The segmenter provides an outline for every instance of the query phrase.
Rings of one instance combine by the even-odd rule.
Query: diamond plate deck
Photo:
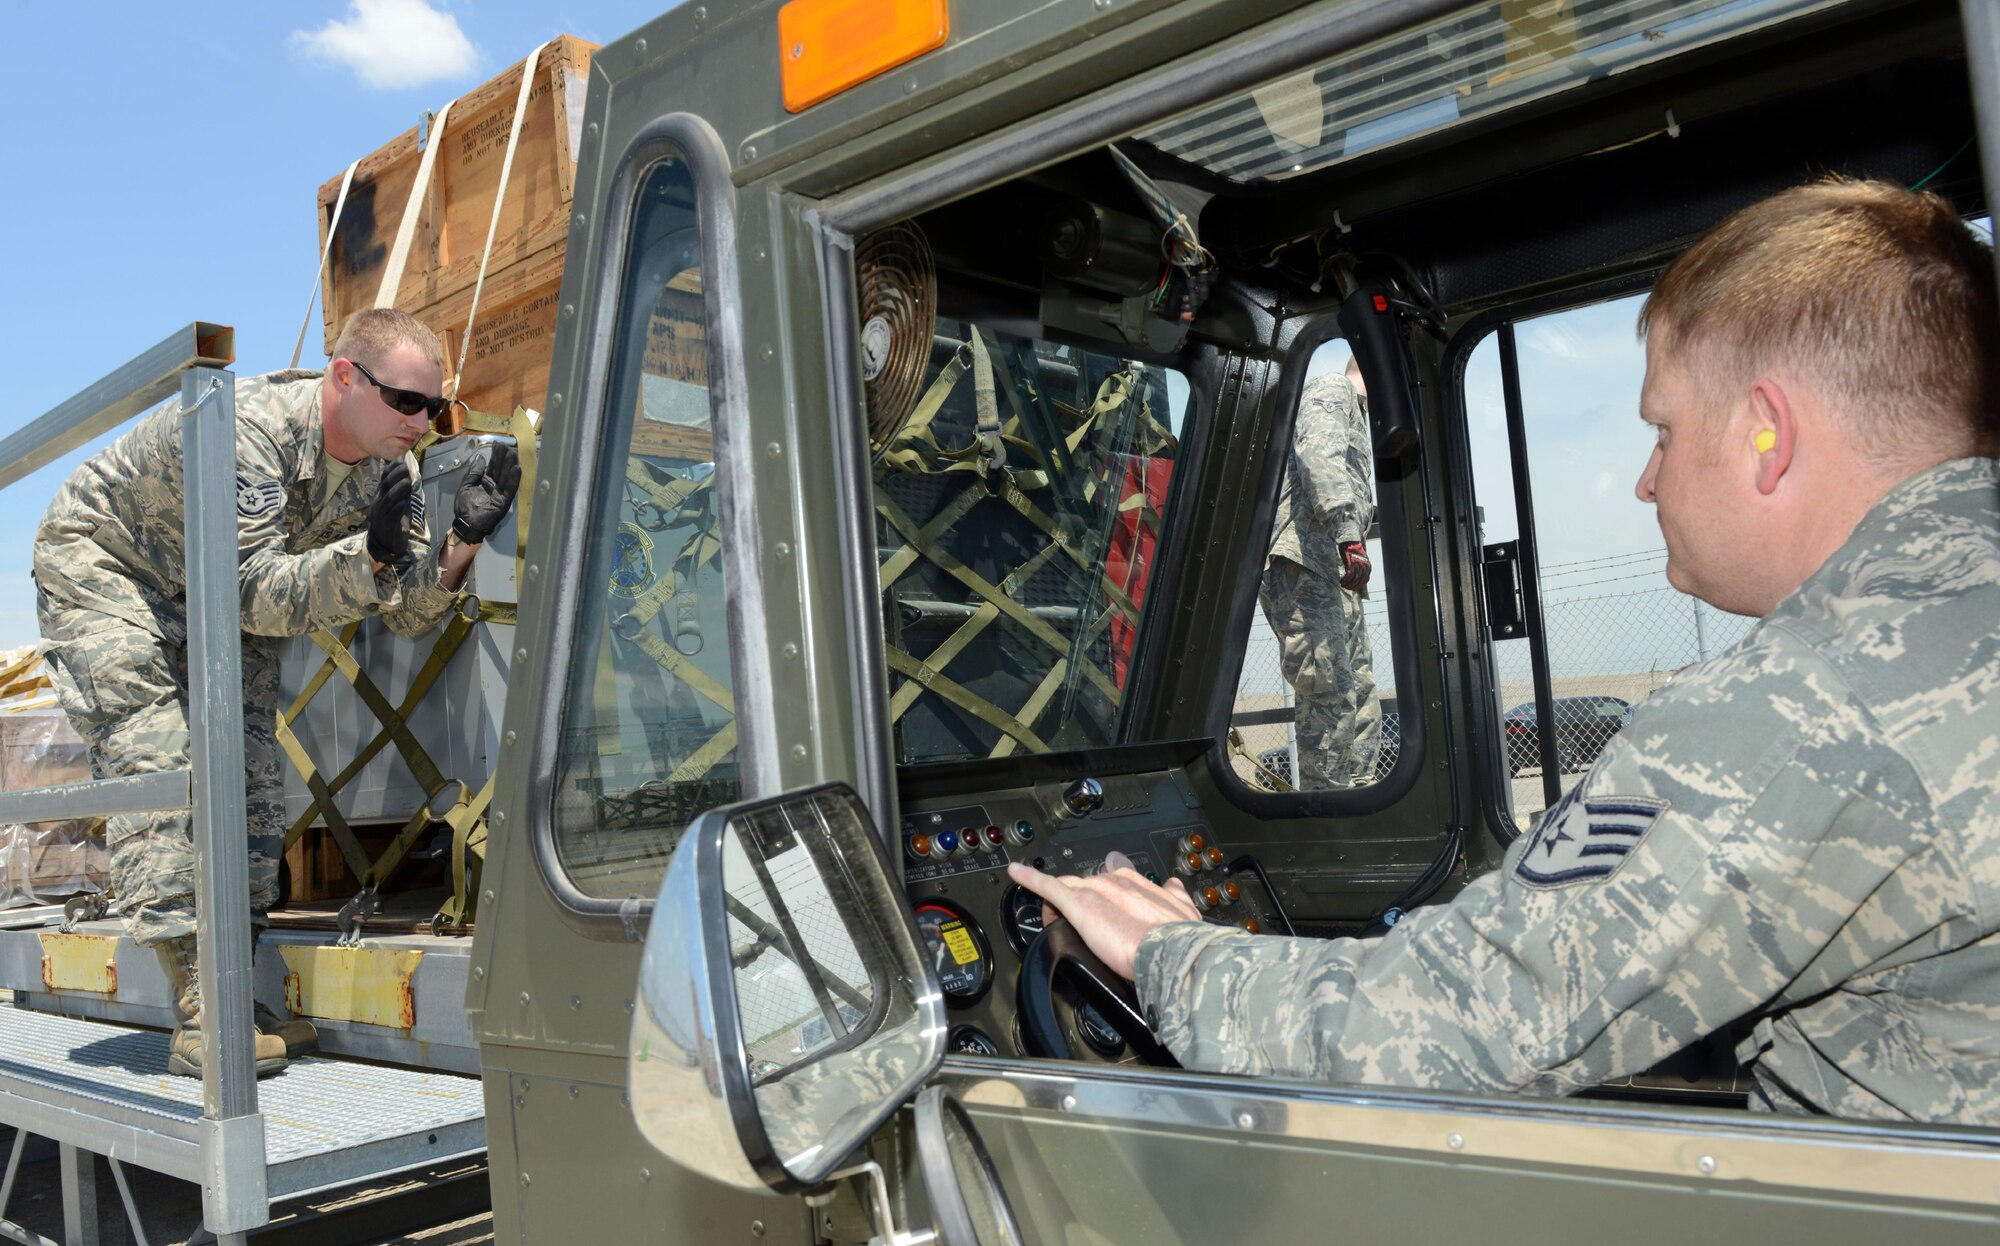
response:
[[[284,1072],[258,1081],[258,1110],[264,1115],[269,1194],[274,1199],[484,1150],[482,1086],[477,1078],[444,1073],[391,1068],[319,1056],[292,1062]],[[168,1035],[13,1008],[0,1008],[0,1092],[55,1104],[126,1127],[190,1138],[201,1115],[201,1081],[165,1074]]]

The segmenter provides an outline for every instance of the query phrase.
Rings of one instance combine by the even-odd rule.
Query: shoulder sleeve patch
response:
[[[1530,843],[1517,862],[1514,874],[1524,883],[1541,888],[1606,878],[1613,875],[1669,806],[1667,801],[1651,797],[1600,796],[1584,799],[1579,784],[1538,822]]]
[[[236,478],[237,490],[237,504],[239,515],[248,518],[258,518],[281,507],[284,498],[283,487],[279,482],[272,480],[252,482],[239,473]]]

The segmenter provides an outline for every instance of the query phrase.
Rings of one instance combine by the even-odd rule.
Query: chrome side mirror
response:
[[[644,951],[628,1059],[628,1080],[634,1117],[647,1140],[678,1165],[727,1184],[789,1192],[819,1186],[932,1075],[942,1060],[946,1029],[942,996],[865,808],[843,783],[710,811],[692,824],[675,851],[655,907]]]

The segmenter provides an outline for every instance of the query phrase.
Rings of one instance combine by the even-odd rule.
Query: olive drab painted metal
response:
[[[576,187],[523,594],[467,1001],[481,1049],[497,1240],[866,1241],[873,1231],[847,1184],[825,1206],[723,1186],[676,1166],[645,1142],[631,1115],[626,1058],[650,908],[673,836],[646,845],[655,867],[580,886],[557,836],[587,835],[560,785],[582,614],[610,587],[584,578],[629,481],[663,511],[684,508],[696,486],[630,477],[609,392],[647,171],[680,161],[701,246],[698,296],[714,449],[700,553],[729,595],[726,674],[733,742],[731,781],[746,800],[847,780],[896,850],[899,804],[887,749],[895,716],[881,630],[876,510],[854,322],[854,238],[1118,139],[1204,102],[1297,72],[1453,8],[1440,3],[1166,0],[956,1],[947,45],[793,114],[781,99],[776,3],[688,2],[593,56]],[[1832,1245],[1914,1233],[1933,1241],[1983,1241],[1995,1227],[1995,1158],[1979,1139],[1953,1132],[1868,1132],[1843,1123],[1775,1121],[1730,1113],[1315,1086],[1101,1065],[947,1058],[938,1081],[966,1104],[1031,1241],[1318,1241],[1333,1223],[1343,1236],[1661,1242],[1809,1235]],[[1478,516],[1449,448],[1460,413],[1438,383],[1416,392],[1417,450],[1377,474],[1388,566],[1415,602],[1397,672],[1405,721],[1433,741],[1380,789],[1327,795],[1355,832],[1311,835],[1322,812],[1236,812],[1230,842],[1295,868],[1302,892],[1330,910],[1399,890],[1423,872],[1441,829],[1476,818],[1473,705],[1479,695]],[[1214,337],[1184,355],[1196,396],[1182,438],[1191,507],[1151,652],[1172,654],[1172,686],[1141,691],[1132,713],[1152,740],[1215,736],[1214,686],[1232,687],[1240,651],[1217,636],[1248,624],[1261,568],[1241,550],[1276,491],[1272,464],[1311,355],[1340,301],[1331,287],[1317,302],[1236,296]],[[920,1202],[907,1111],[864,1148],[888,1176],[901,1209]],[[1411,332],[1407,362],[1422,379],[1446,374],[1445,342]],[[1474,834],[1454,877],[1498,863],[1502,844]],[[1192,783],[1221,783],[1196,763]]]

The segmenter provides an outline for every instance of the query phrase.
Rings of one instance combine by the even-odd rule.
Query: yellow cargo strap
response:
[[[447,779],[408,728],[407,721],[478,624],[515,625],[519,611],[516,603],[481,601],[471,617],[463,607],[471,598],[460,593],[459,604],[445,623],[399,704],[392,705],[350,652],[360,623],[349,623],[337,635],[321,630],[311,634],[326,658],[292,704],[277,716],[276,738],[311,793],[314,803],[286,829],[287,850],[318,820],[322,820],[364,896],[371,896],[394,874],[433,821],[451,827],[453,893],[432,923],[440,933],[467,929],[476,911],[476,890],[486,839],[485,813],[493,793],[493,774],[474,795],[462,781]],[[388,745],[393,742],[427,801],[409,817],[383,852],[371,861],[335,803],[335,798]],[[328,781],[292,728],[336,671],[349,682],[381,726],[374,736]],[[518,405],[510,417],[471,411],[467,431],[514,438],[522,476],[516,499],[517,585],[527,541],[538,466],[536,425]],[[455,783],[458,791],[449,811],[439,817],[434,810],[439,797]],[[442,440],[428,433],[417,448],[419,458]]]
[[[52,685],[43,665],[43,655],[37,650],[31,650],[22,657],[0,668],[0,702],[39,691],[52,691]],[[11,707],[17,709],[28,707]]]
[[[1233,727],[1227,733],[1228,752],[1244,760],[1270,786],[1270,790],[1281,793],[1288,793],[1298,791],[1290,780],[1265,765],[1255,756],[1250,753],[1238,729]]]

